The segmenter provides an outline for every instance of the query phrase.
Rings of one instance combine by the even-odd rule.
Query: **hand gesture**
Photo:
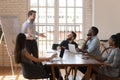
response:
[[[58,56],[57,55],[56,53],[52,55],[51,58],[52,59]]]
[[[46,33],[40,33],[39,36],[43,37],[47,37],[44,35]]]
[[[82,50],[78,48],[77,49],[76,47],[76,51],[79,52]]]
[[[92,37],[93,36],[88,36],[86,40],[87,41],[91,39]]]
[[[106,67],[110,65],[108,62],[105,62],[104,61],[103,66],[107,66]]]

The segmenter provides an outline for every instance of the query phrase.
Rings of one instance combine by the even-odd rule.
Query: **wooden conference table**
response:
[[[75,67],[82,66],[86,66],[87,68],[87,73],[86,71],[87,76],[85,76],[86,79],[84,80],[90,80],[91,71],[93,66],[100,66],[101,64],[101,63],[94,59],[93,58],[83,59],[82,54],[78,54],[72,53],[68,51],[65,51],[64,54],[63,58],[60,60],[54,60],[50,62],[46,62],[46,65],[51,66],[53,76],[53,80],[55,80],[54,67],[58,67],[59,68],[60,67],[64,67],[65,68],[69,66],[73,67],[77,68]],[[50,53],[47,53],[47,55],[50,55]]]

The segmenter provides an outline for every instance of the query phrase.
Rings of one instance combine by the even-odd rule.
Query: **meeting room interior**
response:
[[[0,80],[120,80],[120,0],[0,0]],[[70,46],[67,44],[72,44],[73,47],[71,49],[75,51],[70,51]]]

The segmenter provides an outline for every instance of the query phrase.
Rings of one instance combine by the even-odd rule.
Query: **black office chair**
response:
[[[57,47],[61,45],[59,44],[57,44],[53,43],[52,48],[53,50],[57,50]]]
[[[23,76],[24,78],[29,79],[44,79],[48,78],[46,79],[50,78],[50,76],[48,72],[47,72],[45,68],[47,68],[39,65],[26,63],[21,63],[22,70]]]

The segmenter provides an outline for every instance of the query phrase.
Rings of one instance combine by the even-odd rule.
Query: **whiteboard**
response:
[[[20,29],[19,24],[18,17],[14,16],[0,16],[1,26],[3,34],[4,34],[5,42],[7,46],[8,53],[9,55],[13,55],[15,46],[16,35],[17,36],[19,32],[20,34]]]

